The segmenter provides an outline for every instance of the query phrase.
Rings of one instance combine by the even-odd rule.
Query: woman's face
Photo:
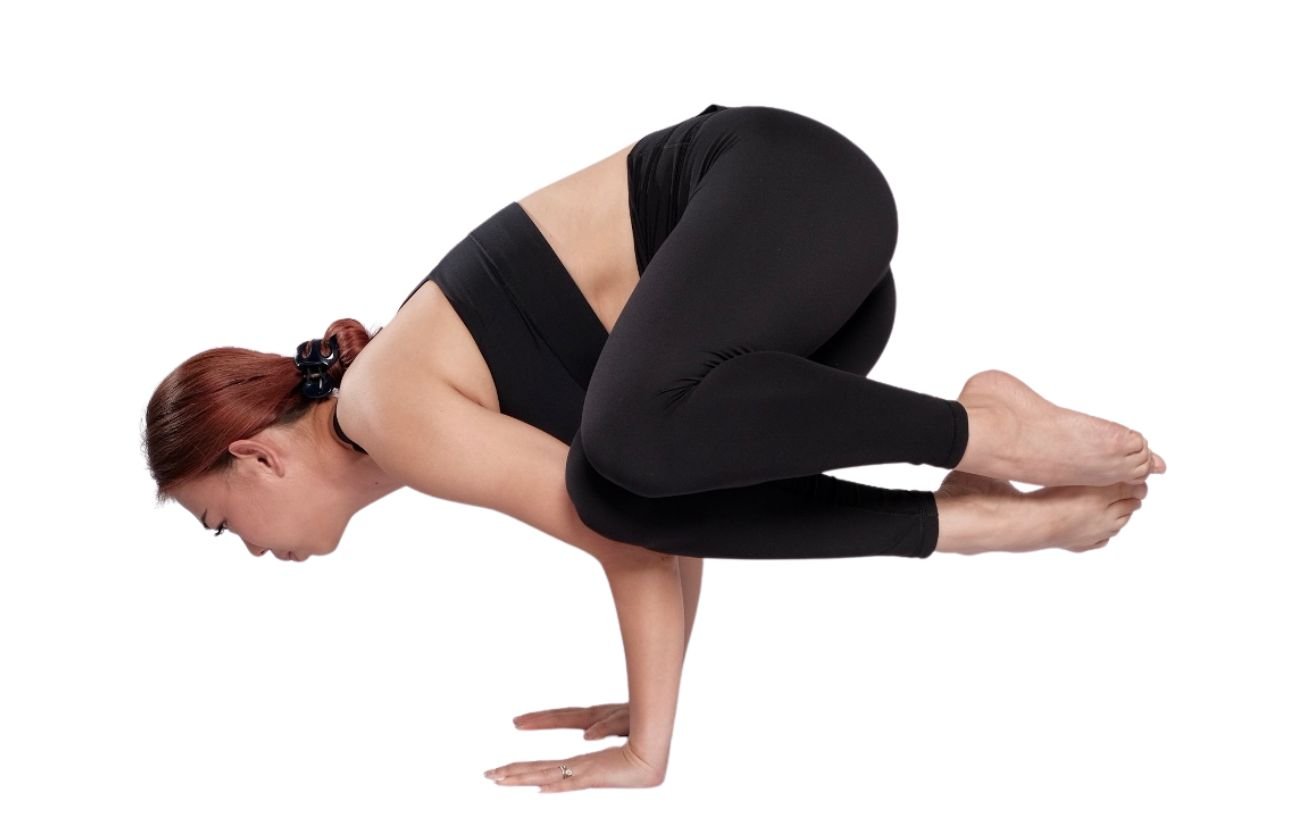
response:
[[[238,537],[250,553],[258,557],[268,551],[281,560],[303,561],[313,555],[326,555],[336,549],[348,520],[330,487],[314,476],[311,459],[306,449],[283,438],[263,441],[256,438],[234,442],[229,448],[236,458],[228,471],[199,478],[173,491],[174,498],[210,530],[222,530],[218,535]]]

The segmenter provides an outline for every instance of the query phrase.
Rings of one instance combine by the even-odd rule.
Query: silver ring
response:
[[[562,778],[567,778],[573,776],[573,771],[566,765],[562,764],[558,767],[562,772]]]

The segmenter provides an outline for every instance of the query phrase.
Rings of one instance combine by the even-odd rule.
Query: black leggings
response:
[[[882,174],[862,150],[832,128],[805,116],[777,108],[750,106],[721,109],[695,124],[686,140],[663,140],[649,148],[672,173],[673,186],[685,205],[649,261],[595,364],[567,462],[566,482],[579,516],[592,529],[609,538],[666,553],[717,558],[819,558],[876,555],[927,557],[935,548],[939,530],[933,492],[874,487],[821,474],[825,470],[898,461],[953,468],[967,445],[967,414],[961,403],[866,378],[891,334],[896,303],[891,261],[898,231],[894,199]],[[634,232],[652,228],[634,218]],[[631,185],[649,183],[631,173]]]

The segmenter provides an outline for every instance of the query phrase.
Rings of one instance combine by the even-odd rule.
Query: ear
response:
[[[260,439],[242,439],[229,444],[228,449],[235,458],[241,460],[247,460],[250,464],[268,469],[277,476],[283,476],[285,472],[285,463],[283,454],[278,447]]]

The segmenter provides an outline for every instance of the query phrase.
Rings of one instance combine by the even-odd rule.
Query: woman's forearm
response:
[[[615,602],[626,657],[629,700],[629,749],[660,772],[666,771],[674,722],[686,641],[683,581],[679,571],[679,557],[655,553],[650,557],[603,564]]]
[[[683,647],[683,653],[688,646],[691,633],[697,610],[702,579],[703,559],[696,557],[678,556],[678,568],[681,581],[683,600],[685,641]]]

